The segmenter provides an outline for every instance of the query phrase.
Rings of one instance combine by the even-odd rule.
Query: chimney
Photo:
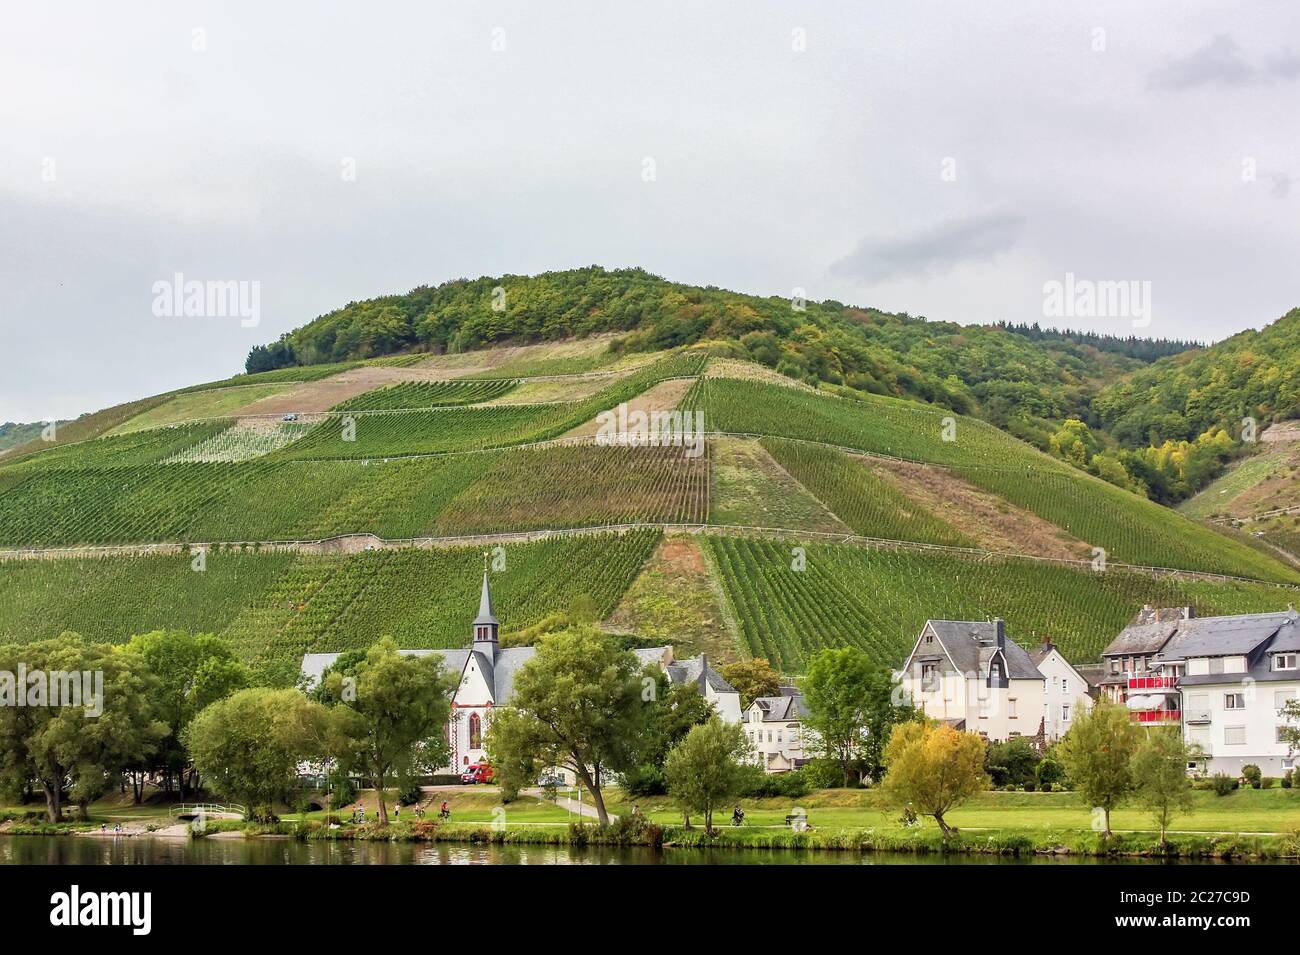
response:
[[[1046,637],[1042,642],[1041,648],[1043,653],[1050,653],[1054,648],[1055,650],[1054,643]]]
[[[1187,606],[1183,608],[1183,619],[1188,620],[1192,619],[1196,616],[1195,608],[1191,606]]]
[[[1005,625],[1003,619],[999,617],[995,617],[993,622],[995,629],[995,637],[996,645],[1001,649],[1005,649]]]

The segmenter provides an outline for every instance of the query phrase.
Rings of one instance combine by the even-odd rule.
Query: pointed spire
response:
[[[495,626],[499,623],[493,612],[487,569],[485,567],[482,583],[480,603],[478,615],[474,622],[475,626],[489,624]]]

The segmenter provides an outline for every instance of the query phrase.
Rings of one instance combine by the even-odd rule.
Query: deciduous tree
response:
[[[1101,700],[1090,711],[1082,710],[1076,715],[1072,727],[1058,746],[1058,754],[1076,791],[1086,804],[1103,813],[1104,836],[1111,836],[1110,811],[1133,791],[1132,757],[1140,741],[1141,728],[1132,723],[1127,707]]]
[[[926,721],[913,721],[894,726],[885,749],[884,758],[888,770],[883,783],[884,791],[900,806],[912,805],[923,814],[932,816],[946,838],[958,831],[946,823],[945,814],[974,794],[989,787],[989,780],[983,769],[985,743],[978,735],[959,731],[945,725]]]
[[[715,716],[707,722],[692,728],[669,753],[665,765],[665,776],[669,792],[684,814],[703,814],[706,834],[713,833],[712,819],[714,811],[738,793],[744,778],[744,759],[751,749],[740,725],[726,723]]]
[[[1187,765],[1192,754],[1179,729],[1171,727],[1151,727],[1139,743],[1132,758],[1132,772],[1135,794],[1144,807],[1148,809],[1159,829],[1161,845],[1165,844],[1168,827],[1174,816],[1191,808],[1191,782],[1187,774]]]
[[[586,625],[543,637],[537,645],[537,654],[518,671],[508,708],[496,714],[488,730],[487,745],[493,767],[503,776],[503,785],[516,787],[533,782],[541,769],[552,766],[570,769],[591,796],[602,827],[609,823],[602,791],[603,773],[628,771],[635,764],[652,717],[657,677],[643,670],[635,655],[619,648],[613,639]]]

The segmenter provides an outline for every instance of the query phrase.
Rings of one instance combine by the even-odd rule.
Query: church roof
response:
[[[485,571],[483,577],[478,615],[472,623],[477,626],[486,624],[499,625],[499,620],[494,616],[487,572]]]

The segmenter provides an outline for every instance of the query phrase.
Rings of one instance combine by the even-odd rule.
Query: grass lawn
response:
[[[224,417],[260,399],[290,391],[295,385],[274,383],[225,388],[179,395],[128,420],[108,433],[113,435],[160,427],[196,419]]]
[[[503,805],[500,801],[499,790],[494,787],[476,787],[457,789],[442,789],[425,792],[421,806],[425,809],[427,821],[436,819],[442,801],[448,801],[452,823],[490,823],[498,821],[508,825],[523,824],[552,824],[565,825],[577,819],[576,815],[544,800],[528,795],[521,795],[516,801]],[[336,813],[348,817],[357,806],[364,806],[368,820],[374,819],[377,812],[377,798],[374,789],[360,792],[358,801],[344,807]],[[303,813],[281,813],[281,819],[285,821],[323,821],[326,814],[322,812]],[[402,807],[400,817],[403,822],[416,820],[413,807]],[[393,820],[393,793],[389,794],[389,820]]]
[[[1288,834],[1300,829],[1300,791],[1278,789],[1240,790],[1221,798],[1210,792],[1193,792],[1193,811],[1174,817],[1173,831]],[[1012,793],[992,792],[980,794],[946,816],[948,823],[963,829],[1091,830],[1091,813],[1074,793]],[[822,790],[798,799],[741,799],[749,825],[756,827],[785,826],[785,816],[796,806],[803,809],[810,825],[820,829],[855,828],[898,829],[899,810],[887,804],[879,792],[859,790]],[[666,796],[634,800],[642,813],[661,825],[680,825],[681,815]],[[1116,830],[1156,831],[1148,812],[1131,804],[1112,813],[1111,827]],[[630,812],[632,803],[616,792],[610,801],[610,812]],[[715,824],[729,825],[730,805],[715,820]],[[937,828],[932,819],[922,817],[922,828]]]

